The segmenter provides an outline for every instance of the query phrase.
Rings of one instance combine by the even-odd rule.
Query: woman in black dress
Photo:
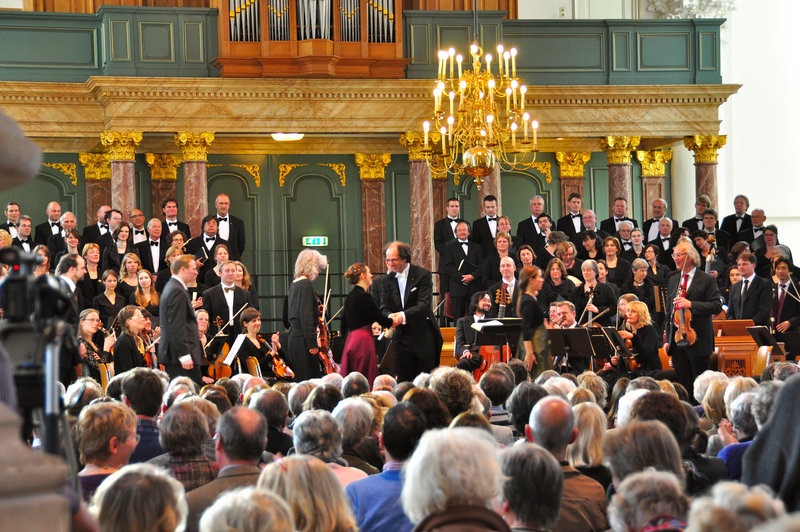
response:
[[[577,258],[577,248],[572,242],[566,241],[559,244],[556,253],[556,257],[561,260],[565,267],[569,276],[573,277],[580,281],[582,280],[581,273],[581,266],[583,261]]]
[[[598,267],[596,262],[590,259],[583,262],[582,267],[582,275],[585,281],[581,286],[576,286],[569,299],[574,304],[579,325],[589,320],[588,315],[590,312],[595,319],[598,314],[605,312],[598,322],[605,325],[610,323],[612,312],[617,303],[616,295],[611,287],[598,281]]]
[[[82,279],[78,281],[77,285],[82,290],[83,299],[87,304],[91,304],[95,296],[103,292],[104,288],[102,281],[102,271],[100,267],[100,261],[101,257],[99,245],[95,243],[88,243],[83,246],[82,255],[86,265],[86,273]]]
[[[139,335],[144,325],[144,319],[139,307],[132,305],[127,305],[120,312],[118,316],[118,321],[121,327],[121,332],[114,346],[114,354],[113,352],[115,374],[119,374],[136,367],[146,367],[144,356],[145,345]]]
[[[102,324],[108,329],[112,329],[112,323],[119,313],[125,306],[127,302],[116,290],[118,282],[118,275],[114,270],[110,269],[103,272],[102,277],[104,288],[103,292],[94,297],[92,307],[98,311]]]
[[[145,309],[153,316],[156,317],[156,323],[158,323],[159,309],[159,296],[155,289],[153,276],[147,269],[142,269],[137,273],[138,285],[135,291],[128,300],[129,304],[136,305]]]
[[[489,287],[500,281],[502,277],[499,270],[501,258],[511,256],[518,268],[517,260],[511,253],[512,238],[508,233],[498,230],[497,234],[494,239],[494,245],[495,249],[485,258],[479,269],[479,275],[481,284],[484,288]]]
[[[288,349],[289,363],[294,371],[297,380],[301,381],[322,376],[323,372],[320,360],[320,351],[318,343],[317,327],[319,322],[319,306],[321,302],[315,294],[312,283],[327,266],[327,258],[316,250],[304,249],[299,253],[295,264],[294,279],[289,289],[288,298],[288,314],[289,328]]]
[[[220,284],[221,280],[220,271],[220,265],[229,260],[230,256],[228,247],[224,244],[218,244],[214,250],[214,257],[215,265],[204,274],[203,283],[206,287],[210,288]]]
[[[100,382],[101,378],[99,364],[106,364],[112,360],[111,350],[117,340],[113,333],[106,336],[99,330],[102,324],[97,310],[90,308],[82,311],[79,317],[78,334],[78,350],[83,367],[88,370],[88,375]]]
[[[122,297],[125,302],[129,301],[131,296],[135,292],[139,282],[138,277],[138,273],[142,268],[141,258],[135,253],[131,252],[126,254],[123,258],[119,272],[119,280],[117,286],[117,291]]]
[[[648,264],[648,278],[655,286],[666,286],[668,277],[671,270],[668,266],[661,264],[658,260],[660,252],[660,246],[656,244],[648,244],[645,248],[644,257]]]
[[[547,288],[546,293],[556,296],[551,300],[568,299],[576,285],[572,280],[568,279],[567,269],[559,259],[552,259],[547,265],[545,271],[545,285]],[[552,301],[549,300],[545,302],[549,305]]]
[[[655,310],[654,301],[655,301],[654,288],[652,282],[647,278],[648,268],[647,262],[643,259],[634,259],[632,266],[632,272],[633,276],[629,282],[621,287],[621,294],[633,294],[637,296],[638,300],[644,302],[652,314]]]
[[[521,295],[517,303],[517,315],[522,318],[521,330],[522,348],[519,353],[523,355],[524,364],[531,375],[537,375],[553,367],[552,360],[550,355],[548,334],[544,324],[545,312],[537,299],[538,294],[545,282],[541,271],[537,266],[523,267],[519,277],[519,289]]]
[[[632,277],[631,263],[618,256],[621,252],[621,245],[619,241],[616,237],[605,237],[603,248],[605,255],[605,259],[607,267],[607,281],[619,287],[625,285]]]
[[[651,321],[647,305],[640,301],[631,301],[627,307],[627,323],[629,330],[620,331],[620,336],[627,340],[631,340],[632,347],[631,351],[635,354],[639,374],[649,375],[661,370],[661,364],[658,351],[662,344],[660,336]],[[617,356],[611,358],[612,366],[620,363]]]
[[[113,245],[106,248],[103,253],[102,260],[102,265],[103,269],[112,269],[120,271],[125,255],[131,252],[135,252],[130,227],[124,223],[112,232]]]
[[[260,366],[262,378],[266,380],[271,384],[277,380],[277,375],[275,371],[275,360],[266,341],[260,337],[259,333],[261,326],[261,316],[258,310],[254,308],[246,308],[242,313],[240,319],[245,336],[244,340],[237,355],[241,362],[242,373],[247,373],[246,359],[250,357],[255,357],[258,361]],[[234,370],[237,365],[233,365]]]
[[[376,303],[368,291],[372,283],[372,275],[370,269],[362,263],[355,263],[349,267],[344,276],[354,288],[347,296],[344,306],[344,314],[342,328],[347,334],[341,362],[340,373],[345,376],[354,371],[358,371],[367,377],[371,387],[374,380],[378,374],[378,368],[375,343],[371,330],[372,323],[376,322],[385,327],[393,326],[393,320],[382,315]]]
[[[67,230],[64,240],[66,248],[55,255],[54,263],[57,265],[63,256],[70,254],[80,254],[80,233],[75,229]]]

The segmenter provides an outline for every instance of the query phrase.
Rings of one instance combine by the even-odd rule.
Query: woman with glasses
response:
[[[82,364],[92,378],[99,382],[100,378],[99,364],[105,364],[111,361],[111,351],[117,338],[113,333],[106,336],[101,330],[101,324],[99,313],[96,309],[89,308],[82,311],[79,317],[78,336],[78,349]],[[101,349],[98,344],[102,345]]]
[[[139,307],[132,305],[128,305],[119,312],[117,320],[120,325],[122,332],[114,345],[114,367],[116,376],[135,367],[147,367],[144,357],[145,345],[139,334],[144,327],[144,318]]]

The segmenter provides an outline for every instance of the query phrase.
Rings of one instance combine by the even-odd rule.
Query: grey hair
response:
[[[697,403],[702,403],[705,394],[712,381],[719,380],[728,380],[727,375],[721,372],[710,370],[706,370],[696,378],[693,385],[693,395]]]
[[[273,389],[265,389],[254,393],[250,398],[248,408],[258,411],[265,417],[269,426],[283,429],[289,408],[288,402],[284,395],[278,391]]]
[[[552,377],[542,384],[542,385],[549,394],[554,395],[561,395],[566,398],[571,392],[575,390],[577,386],[571,381],[563,377]]]
[[[752,405],[755,395],[752,391],[741,394],[732,402],[730,410],[731,412],[731,424],[739,436],[739,439],[749,439],[755,436],[758,432],[758,428],[752,412]]]
[[[341,383],[340,388],[343,396],[346,398],[371,392],[369,382],[365,376],[359,372],[355,371],[348,374]]]
[[[372,390],[375,391],[386,390],[390,391],[397,385],[397,381],[390,375],[383,374],[385,375],[378,375],[373,382],[373,386]]]
[[[316,250],[306,248],[299,253],[295,263],[294,272],[294,278],[305,276],[311,279],[316,278],[319,274],[319,272],[327,267],[327,257]]]
[[[629,530],[639,530],[643,528],[653,519],[660,516],[668,516],[685,522],[690,500],[683,494],[680,481],[673,473],[648,468],[643,471],[631,475],[621,482],[608,507],[609,524],[615,532],[625,532]]]
[[[290,390],[288,394],[288,401],[291,413],[296,417],[302,413],[303,409],[303,404],[310,393],[316,386],[313,382],[306,380],[307,381],[302,381],[294,385]]]
[[[429,388],[430,380],[431,376],[430,373],[422,372],[415,377],[413,381],[414,386],[418,388]]]
[[[295,530],[293,513],[286,501],[274,492],[265,488],[257,488],[253,486],[249,486],[224,492],[203,514],[199,524],[199,531],[204,532],[214,532],[228,530],[235,530],[243,532],[254,532],[262,530],[267,530],[277,532],[291,532]]]
[[[341,389],[344,378],[341,374],[333,372],[335,373],[326,374],[321,380],[323,384],[330,384],[335,386]]]
[[[429,514],[443,511],[450,505],[465,504],[490,508],[492,503],[501,492],[501,472],[497,457],[498,446],[492,435],[483,430],[470,427],[458,427],[451,429],[432,429],[424,433],[415,451],[404,467],[405,481],[402,490],[401,499],[403,508],[412,523],[419,523]]]
[[[731,421],[732,415],[731,408],[734,400],[743,393],[752,391],[756,389],[758,385],[754,379],[747,377],[737,376],[729,380],[729,385],[725,388],[724,399],[727,419]]]
[[[629,390],[619,399],[615,427],[623,427],[627,425],[631,422],[631,416],[633,407],[636,401],[637,400],[649,392],[649,390],[643,389],[637,389],[633,390]]]
[[[170,407],[163,417],[159,426],[159,441],[163,449],[171,455],[182,456],[189,456],[201,453],[203,444],[209,436],[207,421],[202,411],[196,406],[189,402],[179,402]]]
[[[599,271],[598,266],[596,261],[592,259],[585,259],[581,265],[581,269],[588,268],[593,270],[596,275],[599,275]]]
[[[342,452],[342,433],[336,421],[330,412],[323,410],[309,410],[299,415],[293,426],[293,442],[297,453],[312,455],[326,462],[339,462]]]
[[[635,229],[634,225],[631,221],[627,220],[622,220],[624,221],[620,222],[620,229],[621,229],[623,225],[630,226],[631,231],[633,231]]]
[[[690,526],[687,530],[749,530],[758,524],[786,515],[786,510],[783,501],[775,496],[771,489],[764,484],[750,487],[737,482],[727,481],[717,483],[712,487],[708,496],[696,498],[691,505],[688,518]]]
[[[637,258],[632,261],[631,266],[633,271],[644,268],[646,270],[649,266],[647,262],[647,261],[641,258]]]
[[[757,426],[759,430],[767,422],[772,411],[773,406],[780,390],[783,385],[783,381],[773,381],[775,380],[761,383],[754,393],[754,397],[752,401],[752,412]]]
[[[363,400],[356,397],[350,397],[339,402],[332,413],[342,433],[342,446],[346,449],[353,449],[369,434],[374,418],[374,413],[372,407]]]

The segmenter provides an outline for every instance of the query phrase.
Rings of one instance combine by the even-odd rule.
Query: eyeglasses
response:
[[[101,320],[97,318],[86,318],[83,320],[82,321],[90,322],[94,323],[102,321]]]
[[[677,258],[686,256],[687,255],[686,253],[674,252],[673,251],[672,256]]]

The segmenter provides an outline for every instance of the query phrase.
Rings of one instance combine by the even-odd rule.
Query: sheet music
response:
[[[230,366],[238,353],[246,337],[245,333],[238,335],[230,349],[229,353],[223,362],[226,365]]]
[[[470,327],[480,332],[486,326],[501,326],[504,324],[500,321],[496,320],[489,320],[487,321],[475,322]]]

